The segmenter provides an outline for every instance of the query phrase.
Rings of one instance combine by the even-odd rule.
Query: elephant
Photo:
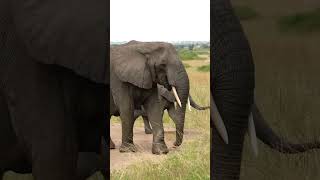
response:
[[[167,90],[164,86],[158,84],[158,93],[161,108],[163,111],[167,109],[171,118],[175,122],[177,121],[176,118],[177,117],[175,109],[176,109],[175,104],[176,103],[175,98],[172,92]],[[148,118],[148,114],[143,107],[142,105],[139,110],[139,108],[138,108],[134,110],[134,121],[140,116],[142,116],[144,123],[145,132],[146,134],[150,134],[152,133],[152,129]],[[192,107],[198,110],[205,110],[211,108],[208,106],[203,107],[197,104],[189,94],[189,99],[188,101],[190,102],[189,107],[190,108]],[[114,149],[115,145],[111,138],[110,139],[110,146],[109,144],[110,149]],[[119,112],[112,114],[115,116],[119,116]]]
[[[211,177],[215,180],[232,180],[239,179],[244,138],[247,131],[249,134],[254,153],[257,154],[257,138],[270,147],[282,153],[297,153],[304,152],[311,149],[320,148],[319,142],[314,142],[298,144],[291,143],[275,134],[264,119],[254,99],[255,78],[254,63],[249,43],[246,37],[239,20],[236,16],[229,0],[213,0],[211,3],[211,47],[213,63],[211,67],[211,82],[210,86],[211,96],[210,108],[211,112],[211,158]]]
[[[108,134],[106,117],[108,113],[108,100],[110,88],[109,75],[109,61],[105,58],[109,56],[106,44],[108,40],[108,19],[105,13],[109,10],[106,1],[92,2],[83,0],[51,1],[28,0],[24,1],[14,0],[5,0],[0,2],[0,92],[2,100],[0,120],[0,160],[0,176],[7,170],[14,170],[22,173],[31,172],[36,179],[59,180],[70,180],[77,179],[77,162],[81,153],[92,152],[102,157],[101,144],[102,137]],[[90,98],[90,103],[83,107],[78,106],[86,100]],[[107,158],[101,158],[106,166]],[[88,95],[83,98],[84,93]],[[106,167],[103,167],[106,174]]]
[[[182,144],[184,124],[184,118],[189,91],[189,80],[185,69],[181,61],[175,48],[172,44],[163,42],[144,42],[132,41],[124,45],[111,46],[110,51],[110,83],[111,87],[110,102],[110,116],[119,113],[122,125],[122,143],[119,149],[120,152],[136,152],[136,147],[134,146],[133,139],[134,110],[142,105],[146,110],[152,126],[153,135],[152,154],[165,154],[169,152],[164,140],[164,133],[162,120],[163,112],[160,107],[157,84],[163,85],[166,89],[174,91],[175,98],[179,105],[176,111],[181,112],[179,119],[176,123],[177,135],[176,145]]]
[[[176,114],[177,112],[175,111],[176,107],[176,103],[175,98],[173,93],[167,90],[164,86],[158,85],[158,89],[160,104],[161,108],[163,111],[166,110],[168,111],[169,115],[174,122],[176,122],[176,116],[181,117],[181,116]],[[148,117],[147,113],[143,107],[142,105],[141,108],[142,109],[136,109],[134,112],[134,117],[135,121],[139,116],[142,116],[144,124],[145,132],[146,134],[150,134],[153,132],[152,131]],[[203,107],[197,104],[189,94],[188,104],[190,112],[192,107],[198,110],[205,110],[210,108],[209,106]]]
[[[107,170],[107,151],[106,144],[101,137],[106,135],[106,124],[107,122],[105,113],[107,95],[103,84],[97,85],[86,79],[77,77],[78,80],[67,81],[63,82],[65,89],[64,93],[69,97],[66,101],[67,106],[65,107],[70,108],[71,115],[76,122],[75,126],[77,134],[76,141],[77,139],[77,149],[79,149],[77,165],[77,179],[84,179],[92,175],[96,171],[101,171],[106,178]],[[0,143],[2,152],[0,156],[1,160],[0,164],[1,174],[8,170],[12,170],[18,173],[32,173],[32,161],[28,159],[30,155],[27,154],[24,142],[18,139],[12,124],[12,119],[3,93],[0,90],[0,118],[1,116],[0,127],[1,132]],[[79,94],[72,94],[72,96],[69,94],[77,92]]]

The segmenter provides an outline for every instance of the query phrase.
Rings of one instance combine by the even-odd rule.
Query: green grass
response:
[[[197,70],[201,72],[210,72],[210,65],[205,65],[198,67]]]
[[[169,179],[198,180],[196,179],[203,180],[210,180],[210,161],[206,158],[210,157],[208,149],[209,149],[210,144],[205,142],[209,142],[209,133],[200,137],[195,140],[187,142],[182,146],[180,152],[172,154],[168,154],[165,160],[160,163],[149,161],[144,161],[140,163],[129,166],[125,171],[121,170],[112,172],[112,179],[131,180],[165,180]]]
[[[193,60],[200,60],[204,59],[203,57],[199,57],[199,55],[196,51],[184,49],[180,50],[179,51],[179,56],[182,61]]]
[[[258,17],[259,16],[257,12],[252,8],[247,6],[235,6],[234,9],[236,14],[240,20],[250,20]]]
[[[278,22],[279,18],[299,14],[298,12],[314,12],[316,0],[309,0],[305,1],[295,0],[288,0],[278,1],[276,0],[264,1],[240,0],[242,1],[235,1],[238,5],[247,6],[257,10],[264,17],[251,22],[242,22],[243,27],[250,43],[253,55],[255,66],[255,95],[257,103],[263,115],[268,123],[276,133],[294,142],[301,142],[319,140],[320,134],[320,113],[319,109],[320,105],[320,96],[319,71],[320,63],[319,59],[320,55],[319,46],[320,38],[319,33],[313,33],[302,37],[300,33],[290,33],[290,36],[284,36],[283,32],[279,31]],[[259,153],[258,158],[254,156],[251,148],[249,138],[246,138],[243,154],[243,160],[241,170],[241,180],[253,179],[266,180],[313,180],[320,179],[320,150],[316,150],[301,154],[293,155],[284,155],[273,150],[259,141],[258,143]]]
[[[278,21],[278,25],[279,25],[281,31],[285,31],[285,32],[289,31],[293,31],[302,33],[309,32],[320,31],[320,8],[310,11],[298,13],[292,15],[286,16],[281,17]]]
[[[197,131],[196,136],[191,139],[184,139],[184,141],[177,151],[170,153],[166,155],[162,155],[163,159],[159,162],[151,160],[135,163],[125,168],[126,169],[115,170],[111,172],[111,179],[118,180],[165,180],[170,179],[185,180],[196,180],[200,179],[209,180],[210,178],[210,119],[210,110],[202,111],[197,111],[193,109],[192,111],[187,111],[185,121],[185,129],[192,129]],[[210,75],[208,72],[204,73],[196,70],[197,67],[207,63],[209,63],[204,61],[190,61],[191,67],[187,69],[190,82],[190,93],[195,101],[199,104],[206,106],[209,104],[209,86]],[[167,127],[176,127],[166,111],[163,118],[164,126]],[[143,127],[143,122],[141,117],[136,121],[135,126]],[[119,123],[119,119],[114,117],[112,119],[112,123]]]

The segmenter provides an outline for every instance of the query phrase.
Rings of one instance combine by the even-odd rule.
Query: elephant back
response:
[[[72,70],[77,74],[96,82],[101,83],[109,84],[109,66],[107,60],[109,55],[107,47],[108,37],[108,15],[107,1],[67,0],[69,1],[59,0],[52,1],[50,0],[28,0],[24,1],[14,0],[5,0],[10,2],[12,11],[11,14],[14,20],[17,34],[24,45],[28,53],[32,58],[41,63],[58,65]]]

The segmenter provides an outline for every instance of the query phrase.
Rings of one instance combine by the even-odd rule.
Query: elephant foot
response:
[[[128,152],[137,152],[137,149],[133,143],[122,143],[122,144],[119,149],[119,150],[121,153]]]
[[[152,134],[152,129],[150,129],[146,128],[145,130],[145,134]]]
[[[167,154],[169,151],[165,143],[163,142],[161,143],[153,143],[152,148],[152,153],[155,154],[159,155],[162,154]]]

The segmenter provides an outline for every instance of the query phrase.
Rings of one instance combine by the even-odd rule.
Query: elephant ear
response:
[[[29,55],[35,60],[41,63],[58,65],[72,70],[77,74],[99,83],[109,84],[109,66],[107,62],[107,57],[109,57],[106,44],[110,42],[107,35],[108,31],[108,15],[107,1],[101,0],[96,1],[78,0],[11,0],[12,12],[17,33],[19,37],[23,42]]]
[[[158,90],[159,96],[163,97],[163,98],[172,103],[176,102],[175,101],[175,98],[172,92],[167,89],[163,86],[158,84]]]
[[[111,50],[111,64],[112,68],[117,76],[121,81],[130,83],[136,86],[142,88],[147,89],[151,89],[156,76],[154,66],[157,61],[158,61],[159,55],[158,55],[162,49],[162,45],[155,45],[147,43],[135,43],[131,44],[127,44],[113,48]]]

